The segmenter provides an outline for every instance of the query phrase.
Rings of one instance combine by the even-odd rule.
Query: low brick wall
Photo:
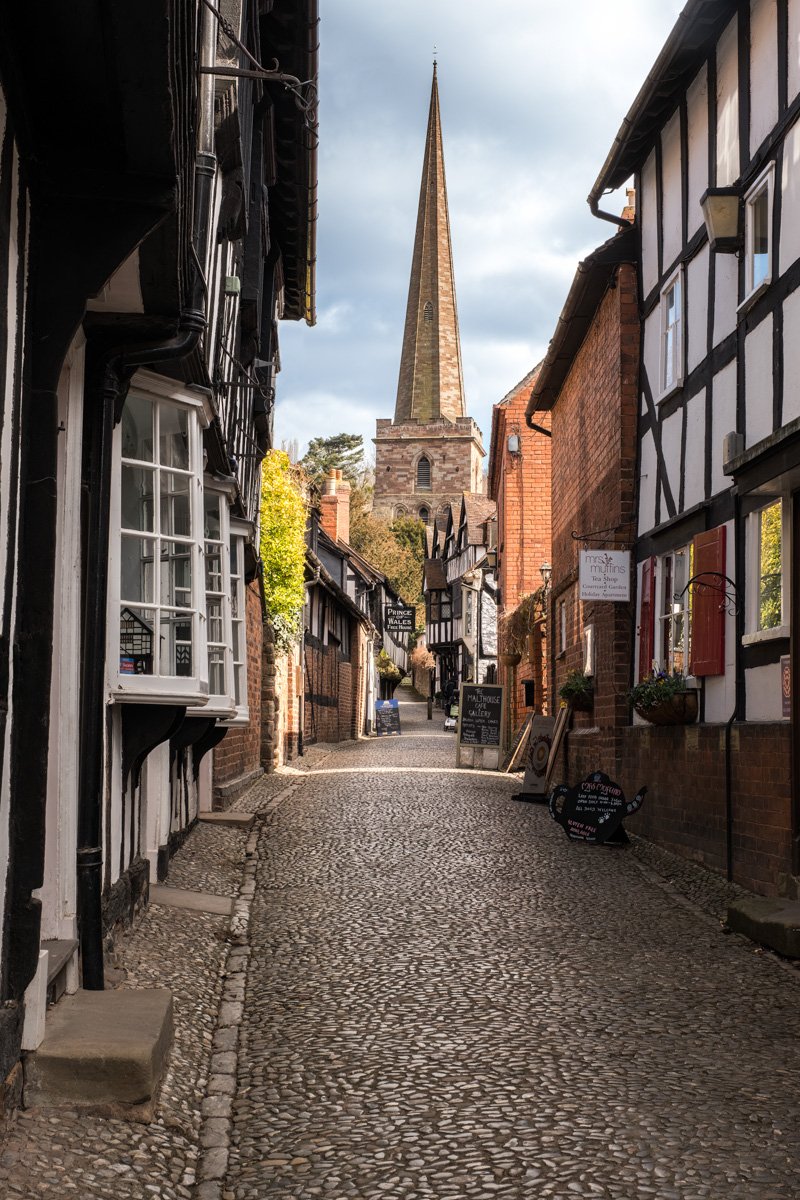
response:
[[[578,729],[569,732],[553,782],[564,780],[574,784],[594,770],[603,770],[620,784],[629,798],[642,786],[649,788],[643,807],[629,822],[629,829],[674,852],[722,873],[726,871],[725,725],[698,725],[679,727],[630,726],[620,730]],[[766,897],[788,893],[791,869],[791,735],[789,723],[738,723],[731,729],[733,881]]]

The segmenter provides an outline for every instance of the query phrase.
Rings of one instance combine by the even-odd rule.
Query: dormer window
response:
[[[422,455],[417,463],[416,486],[418,491],[429,491],[431,488],[431,461],[426,455]]]

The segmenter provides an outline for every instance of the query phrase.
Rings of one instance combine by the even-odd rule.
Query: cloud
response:
[[[682,6],[682,0],[578,0],[558,8],[549,0],[496,0],[491,9],[457,0],[405,0],[404,5],[376,5],[373,0],[332,0],[324,6],[320,34],[320,214],[318,234],[318,327],[282,324],[275,439],[357,431],[370,443],[376,418],[393,414],[429,101],[432,44],[437,41],[441,107],[456,282],[468,409],[489,437],[491,407],[543,356],[579,260],[612,233],[612,227],[591,217],[585,199],[603,163],[614,136]]]

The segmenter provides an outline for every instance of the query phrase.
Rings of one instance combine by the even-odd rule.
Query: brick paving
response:
[[[257,814],[255,832],[198,830],[178,854],[169,881],[238,893],[235,921],[154,906],[116,949],[126,986],[165,984],[176,992],[176,1037],[156,1123],[148,1126],[61,1110],[35,1110],[17,1117],[0,1144],[0,1196],[183,1200],[278,1200],[477,1197],[605,1197],[611,1200],[779,1200],[800,1195],[800,977],[792,968],[719,927],[729,889],[724,882],[635,838],[627,850],[572,846],[541,807],[513,803],[517,782],[489,773],[454,772],[454,737],[425,720],[425,706],[402,704],[403,737],[315,748],[304,763],[262,780],[237,806]]]

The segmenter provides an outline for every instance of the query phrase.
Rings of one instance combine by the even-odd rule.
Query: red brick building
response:
[[[497,504],[497,564],[499,647],[501,655],[508,646],[503,636],[503,625],[524,598],[543,589],[542,567],[551,563],[551,441],[548,433],[530,428],[525,421],[526,408],[540,369],[538,365],[515,386],[493,409],[488,483],[490,496]],[[517,666],[498,664],[498,679],[511,693],[511,727],[516,730],[532,706],[526,703],[526,682],[533,684],[535,710],[547,712],[547,676],[545,664],[546,622],[538,619],[523,647],[521,660]],[[549,431],[550,417],[546,412],[534,421],[545,431]]]
[[[535,381],[527,408],[528,422],[536,424],[548,415],[552,422],[552,579],[549,600],[548,676],[555,696],[571,671],[583,670],[594,679],[593,711],[573,714],[573,728],[566,738],[560,777],[574,783],[590,770],[602,769],[613,777],[619,776],[623,731],[631,724],[626,693],[630,686],[633,651],[633,603],[579,599],[579,556],[581,550],[631,549],[635,536],[635,482],[637,397],[640,329],[638,320],[635,242],[626,230],[613,237],[580,264],[545,359]]]

